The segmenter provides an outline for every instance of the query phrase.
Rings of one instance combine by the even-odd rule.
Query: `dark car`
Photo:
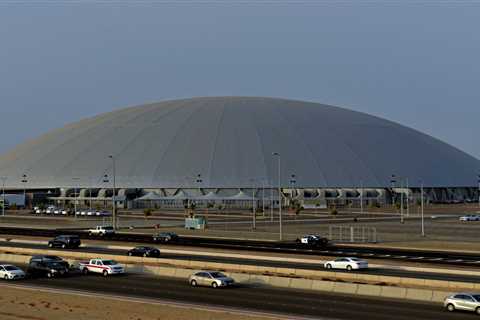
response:
[[[33,262],[43,262],[47,263],[54,262],[63,265],[68,271],[70,268],[70,266],[68,262],[64,260],[60,257],[52,255],[34,255],[30,260],[30,264]]]
[[[68,272],[68,267],[66,267],[64,263],[58,261],[50,260],[41,261],[35,260],[31,260],[27,268],[27,273],[32,276],[45,276],[49,278],[66,275]]]
[[[61,235],[57,236],[48,242],[48,246],[51,248],[55,247],[68,248],[78,248],[81,244],[81,242],[79,236],[75,235]]]
[[[139,246],[141,247],[136,247],[132,249],[127,252],[128,256],[134,256],[153,257],[159,257],[160,255],[160,250],[156,248],[151,247],[147,247]]]
[[[172,232],[160,232],[162,233],[154,234],[153,237],[153,241],[156,242],[174,242],[178,240],[178,235]]]

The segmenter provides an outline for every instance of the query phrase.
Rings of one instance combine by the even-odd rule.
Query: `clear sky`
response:
[[[480,115],[480,1],[280,1],[92,1],[0,0],[0,153],[23,141],[72,121],[122,107],[173,98],[214,95],[241,95],[283,97],[327,103],[369,113],[402,123],[446,141],[475,156],[480,157],[477,125]]]

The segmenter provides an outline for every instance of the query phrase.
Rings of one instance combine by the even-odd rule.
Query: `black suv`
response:
[[[48,246],[51,248],[55,247],[68,248],[77,248],[80,246],[81,242],[79,236],[75,235],[61,235],[57,236],[48,242]]]
[[[66,275],[69,271],[68,262],[64,261],[58,257],[52,256],[36,256],[31,259],[29,264],[27,268],[27,274],[34,276],[46,276],[49,278]],[[49,259],[52,258],[57,258],[60,260],[54,259]]]
[[[160,232],[162,233],[154,234],[153,237],[153,241],[156,242],[173,242],[178,241],[178,235],[172,232]]]
[[[136,247],[132,249],[127,252],[128,256],[134,256],[153,257],[159,257],[160,255],[160,250],[156,248],[139,246],[141,247]]]

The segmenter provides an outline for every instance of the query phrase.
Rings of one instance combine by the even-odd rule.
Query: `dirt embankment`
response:
[[[89,297],[83,295],[45,292],[31,289],[15,288],[0,285],[0,319],[5,320],[89,320],[102,320],[106,319],[125,320],[181,320],[185,319],[230,320],[244,319],[251,320],[264,320],[268,318],[230,313],[226,311],[214,311],[200,310],[184,307],[169,306],[150,303],[132,302],[107,298]]]

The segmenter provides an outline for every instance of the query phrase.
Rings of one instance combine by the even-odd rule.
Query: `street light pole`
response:
[[[279,238],[281,242],[283,239],[282,220],[282,213],[281,184],[281,157],[279,153],[276,152],[272,155],[278,157],[278,191],[279,211]]]
[[[2,177],[0,178],[2,181],[2,196],[3,200],[2,207],[2,216],[5,216],[5,185],[7,178],[8,177]]]
[[[421,184],[421,231],[422,237],[425,237],[424,222],[424,184],[422,179]]]
[[[22,177],[21,183],[22,182],[24,186],[23,192],[24,198],[24,205],[25,209],[27,208],[27,204],[26,191],[26,185],[28,181],[27,179],[27,175],[25,174],[23,174]]]
[[[251,180],[252,184],[252,216],[253,214],[252,229],[255,230],[256,228],[256,212],[255,195],[255,179],[252,178]]]
[[[112,207],[112,217],[113,221],[112,226],[114,230],[117,230],[117,224],[116,195],[116,167],[115,158],[113,155],[109,155],[109,157],[112,161],[112,166],[113,182]]]
[[[74,216],[76,220],[77,214],[77,181],[80,179],[78,178],[72,178],[72,179],[74,182],[74,197],[73,195],[74,201]]]
[[[363,181],[361,181],[361,190],[360,194],[361,208],[361,213],[362,215],[364,210],[363,201],[363,194],[364,192]]]

